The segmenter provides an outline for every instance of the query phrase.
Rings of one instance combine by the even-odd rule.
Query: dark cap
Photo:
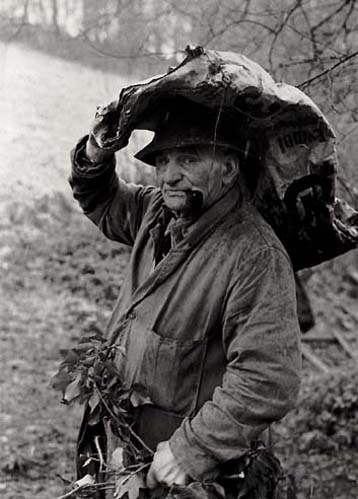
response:
[[[158,152],[168,149],[197,145],[213,145],[213,152],[217,148],[222,148],[231,149],[241,154],[243,153],[244,145],[244,135],[243,131],[235,121],[228,117],[222,112],[212,110],[206,107],[185,99],[182,99],[171,102],[163,113],[163,118],[158,125],[153,139],[149,144],[138,152],[134,157],[150,165],[155,166],[155,157]]]

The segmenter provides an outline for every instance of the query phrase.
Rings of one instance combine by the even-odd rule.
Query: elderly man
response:
[[[136,426],[139,435],[155,452],[147,477],[147,486],[185,484],[194,479],[201,481],[213,474],[220,464],[243,455],[271,423],[282,418],[295,403],[300,378],[299,330],[296,312],[295,283],[289,257],[271,228],[251,204],[240,168],[245,160],[245,142],[230,120],[196,104],[183,102],[170,106],[151,143],[136,156],[156,169],[158,187],[127,184],[116,176],[114,154],[99,148],[93,138],[81,139],[73,154],[72,189],[85,214],[111,239],[132,246],[132,254],[127,276],[108,327],[109,338],[126,349],[126,361],[121,367],[126,382],[144,387],[154,405],[144,406]],[[107,446],[110,454],[116,446],[116,439],[107,426]]]

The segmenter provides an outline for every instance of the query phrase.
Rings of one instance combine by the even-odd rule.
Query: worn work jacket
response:
[[[194,479],[202,479],[221,462],[241,456],[270,423],[283,417],[295,402],[300,379],[299,330],[297,319],[294,276],[288,256],[270,227],[250,204],[241,201],[238,190],[234,188],[202,214],[187,230],[182,240],[154,267],[153,256],[163,211],[163,199],[159,188],[124,183],[116,176],[114,160],[90,172],[80,164],[81,143],[74,153],[71,183],[75,197],[88,217],[111,239],[133,246],[127,275],[109,325],[109,336],[126,349],[126,361],[118,360],[127,382],[144,386],[152,401],[138,430],[152,448],[160,441],[168,439],[172,452],[184,470]]]

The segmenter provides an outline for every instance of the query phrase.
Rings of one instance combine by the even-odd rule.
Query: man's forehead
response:
[[[184,145],[180,147],[169,147],[157,152],[157,157],[165,155],[170,156],[176,156],[184,154],[189,154],[197,157],[206,156],[210,156],[218,154],[220,155],[225,153],[224,148],[220,147],[216,147],[211,144],[198,144],[194,145]]]
[[[200,146],[192,145],[184,145],[180,147],[170,147],[166,148],[161,151],[158,151],[157,156],[163,155],[169,155],[171,156],[183,154],[191,154],[197,156],[202,152]]]

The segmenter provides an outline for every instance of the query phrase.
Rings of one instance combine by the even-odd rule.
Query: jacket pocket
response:
[[[196,409],[199,388],[206,351],[206,340],[190,341],[180,341],[176,339],[165,337],[146,327],[138,321],[134,321],[125,341],[126,357],[125,376],[128,383],[132,386],[136,384],[144,388],[155,405],[165,410],[174,412],[184,416],[190,416]]]

